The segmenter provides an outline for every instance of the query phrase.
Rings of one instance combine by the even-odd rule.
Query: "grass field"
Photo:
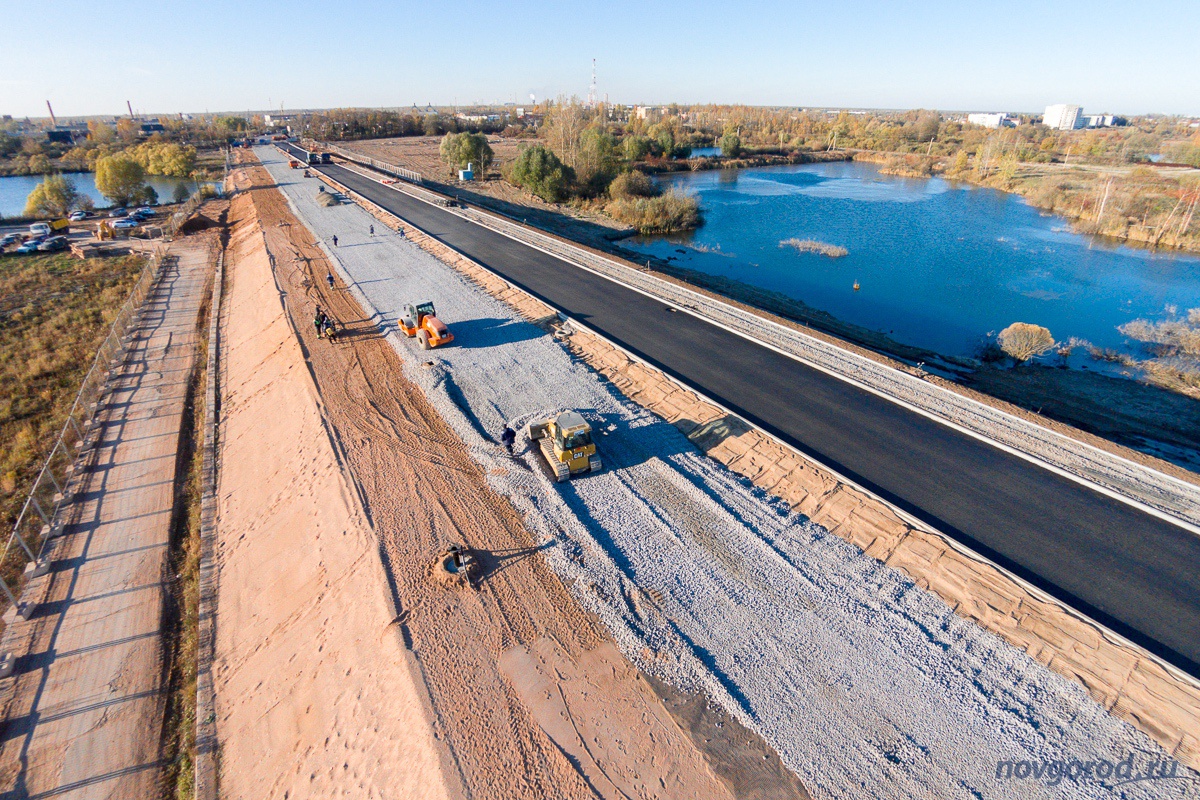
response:
[[[81,383],[112,320],[143,268],[143,257],[129,256],[80,259],[68,254],[28,256],[0,255],[0,526],[6,541],[35,476],[64,422]],[[5,579],[10,581],[21,568],[6,561],[3,566]]]

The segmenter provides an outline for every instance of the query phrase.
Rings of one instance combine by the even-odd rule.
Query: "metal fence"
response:
[[[7,600],[24,616],[32,610],[21,607],[18,601],[27,579],[45,573],[49,566],[42,556],[46,543],[62,531],[66,508],[72,500],[75,481],[86,458],[99,439],[99,427],[96,423],[96,414],[103,404],[103,399],[122,370],[127,350],[132,342],[143,304],[160,277],[167,257],[160,245],[152,253],[133,288],[116,315],[74,400],[66,420],[37,476],[0,556],[0,562],[8,570],[24,567],[24,575],[13,582],[0,575],[0,589]],[[174,235],[186,216],[168,226]],[[193,212],[200,203],[190,201],[184,208]]]
[[[343,149],[337,146],[326,143],[313,142],[323,149],[333,153],[349,161],[367,166],[379,171],[418,185],[424,183],[421,173]]]

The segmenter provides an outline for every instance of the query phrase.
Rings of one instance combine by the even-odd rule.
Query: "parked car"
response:
[[[116,230],[121,230],[134,229],[140,227],[140,221],[129,217],[124,217],[112,221],[112,227]]]
[[[121,218],[125,217],[128,213],[126,209],[122,207],[111,210],[108,215],[109,218]]]
[[[153,215],[155,212],[151,207],[147,206],[142,206],[134,210],[133,214],[138,215]]]
[[[36,248],[38,252],[54,252],[64,250],[69,247],[69,240],[64,236],[52,236],[41,242]]]
[[[42,237],[32,237],[19,246],[16,251],[17,253],[24,254],[33,253],[37,251],[38,247],[47,237]]]
[[[29,231],[32,236],[49,236],[51,233],[51,228],[48,223],[38,222],[39,223],[34,223],[29,226]]]
[[[145,220],[154,217],[154,212],[148,209],[137,209],[129,215],[130,218],[140,220]]]
[[[69,215],[68,219],[73,222],[77,222],[85,220],[88,216],[87,212],[81,210],[77,210]]]
[[[6,247],[12,244],[21,242],[23,238],[22,234],[14,232],[7,234],[0,238],[0,248]]]

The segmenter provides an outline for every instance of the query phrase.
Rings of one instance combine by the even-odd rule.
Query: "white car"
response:
[[[83,211],[76,211],[71,213],[68,217],[69,221],[76,222],[82,221],[87,219],[87,213]]]
[[[140,227],[140,223],[137,220],[126,217],[116,219],[111,222],[113,229],[121,230],[122,229],[134,229]]]

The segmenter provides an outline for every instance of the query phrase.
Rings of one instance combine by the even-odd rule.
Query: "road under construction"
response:
[[[1129,639],[1193,675],[1200,674],[1200,537],[1186,526],[1039,465],[695,315],[674,312],[666,303],[340,165],[315,165],[311,167],[413,225],[763,429]]]

